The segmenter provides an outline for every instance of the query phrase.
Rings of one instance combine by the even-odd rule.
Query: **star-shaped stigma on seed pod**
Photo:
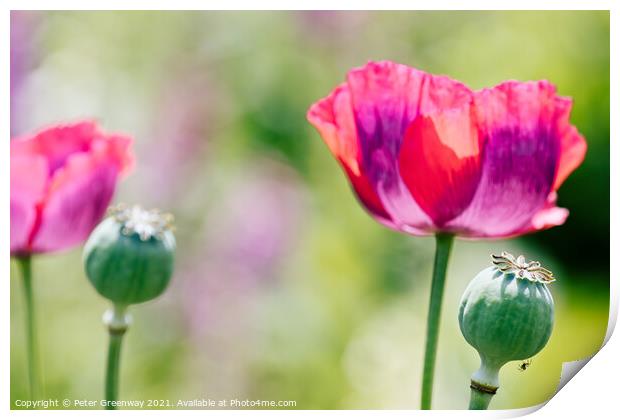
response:
[[[527,279],[534,282],[547,283],[554,282],[556,279],[551,271],[541,266],[540,262],[536,261],[527,262],[522,254],[516,258],[511,254],[505,251],[498,255],[492,255],[493,263],[501,272],[515,274],[517,277]]]
[[[162,212],[158,209],[147,210],[138,205],[128,206],[124,204],[119,204],[109,208],[108,214],[123,225],[121,232],[123,235],[130,236],[134,234],[138,235],[141,241],[147,241],[153,237],[161,239],[166,231],[175,231],[173,226],[174,218],[172,214]]]

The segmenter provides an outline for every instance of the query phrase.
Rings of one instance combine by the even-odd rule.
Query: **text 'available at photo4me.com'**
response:
[[[79,399],[71,399],[67,398],[62,400],[56,399],[30,400],[14,400],[15,407],[30,409],[94,409],[109,408],[109,406],[114,406],[114,408],[141,409],[190,409],[194,408],[207,409],[241,409],[245,408],[256,409],[264,408],[268,409],[283,408],[295,408],[297,404],[295,400],[254,400],[233,398],[229,399],[219,399],[203,398],[171,400],[167,399],[151,399],[139,400],[141,399],[128,400],[108,401],[104,399],[97,400]]]

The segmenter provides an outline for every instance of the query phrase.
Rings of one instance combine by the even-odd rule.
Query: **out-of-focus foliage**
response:
[[[297,400],[297,408],[417,408],[433,245],[433,239],[408,237],[378,226],[358,205],[334,159],[304,117],[308,106],[342,81],[347,70],[371,60],[388,59],[457,78],[477,89],[509,79],[548,79],[557,84],[560,94],[575,98],[573,121],[588,140],[589,150],[584,163],[559,191],[559,204],[572,212],[564,226],[516,240],[497,242],[457,242],[450,266],[438,353],[435,408],[466,408],[469,377],[477,366],[477,356],[460,335],[456,319],[458,300],[468,281],[489,262],[489,253],[504,250],[538,259],[553,270],[559,280],[551,286],[557,307],[556,327],[549,344],[524,374],[509,364],[502,372],[502,386],[491,407],[508,408],[538,404],[554,394],[563,362],[589,356],[600,347],[607,325],[609,278],[609,13],[599,12],[13,12],[12,132],[20,134],[53,122],[96,116],[107,130],[121,130],[136,136],[137,170],[122,184],[117,200],[170,210],[177,218],[178,268],[169,290],[159,301],[131,308],[135,318],[123,354],[121,397],[125,399],[244,399]],[[78,250],[37,258],[34,263],[46,397],[100,400],[107,335],[100,319],[106,305],[87,283]],[[11,274],[11,400],[26,397],[22,295],[17,269]]]

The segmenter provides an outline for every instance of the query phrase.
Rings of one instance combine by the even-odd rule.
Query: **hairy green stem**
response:
[[[126,314],[126,306],[119,305],[115,305],[113,309],[104,314],[104,323],[108,326],[109,334],[109,341],[105,385],[105,398],[107,402],[106,409],[116,409],[115,405],[110,403],[118,400],[119,379],[121,347],[123,337],[129,325],[129,320]]]
[[[26,312],[26,340],[28,367],[28,372],[30,396],[32,400],[38,399],[40,387],[39,382],[39,362],[37,342],[35,306],[32,282],[31,255],[18,256],[17,259],[22,273]]]
[[[438,233],[436,236],[436,248],[431,289],[427,321],[426,340],[423,372],[421,400],[421,409],[427,410],[432,408],[431,407],[435,364],[438,338],[439,334],[441,310],[447,268],[449,257],[453,242],[454,236],[447,234]]]

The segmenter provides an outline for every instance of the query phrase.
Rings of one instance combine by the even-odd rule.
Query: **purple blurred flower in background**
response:
[[[182,305],[190,346],[195,347],[200,358],[189,361],[191,371],[205,373],[196,375],[200,380],[196,387],[215,398],[232,394],[244,396],[251,384],[250,366],[252,362],[252,343],[256,343],[258,325],[257,312],[264,299],[265,286],[276,282],[289,256],[294,254],[299,235],[297,230],[304,218],[303,193],[294,171],[278,161],[262,159],[243,169],[242,173],[226,176],[225,185],[207,193],[212,199],[206,206],[205,222],[202,234],[195,235],[197,242],[191,246],[193,254],[179,262],[177,273]]]
[[[36,37],[35,37],[39,22],[39,18],[37,14],[33,12],[23,11],[11,11],[10,18],[10,118],[10,130],[11,136],[19,134],[22,129],[22,120],[21,115],[23,111],[23,103],[22,92],[25,80],[33,65],[35,51]]]
[[[273,281],[279,266],[285,259],[298,236],[296,230],[303,218],[303,202],[299,184],[293,171],[275,160],[262,160],[232,179],[213,203],[207,217],[211,222],[205,225],[203,244],[195,247],[197,254],[185,262],[179,275],[185,286],[186,313],[191,330],[198,335],[213,327],[215,322],[228,318],[220,313],[228,309],[239,312],[240,302],[251,303],[249,298],[260,282]]]
[[[177,195],[185,194],[185,188],[190,180],[200,168],[208,144],[207,140],[213,118],[213,103],[220,103],[220,97],[204,73],[196,69],[185,69],[172,72],[175,74],[163,86],[155,111],[149,137],[148,149],[144,150],[146,164],[144,170],[148,171],[148,176],[143,179],[150,185],[158,185],[157,189],[149,191],[149,198],[156,202],[173,204],[179,201]]]
[[[310,11],[295,12],[295,14],[299,23],[298,28],[303,31],[306,36],[313,38],[320,39],[328,44],[325,45],[346,44],[351,39],[358,35],[363,25],[367,23],[370,18],[368,11],[338,11],[314,10]]]

